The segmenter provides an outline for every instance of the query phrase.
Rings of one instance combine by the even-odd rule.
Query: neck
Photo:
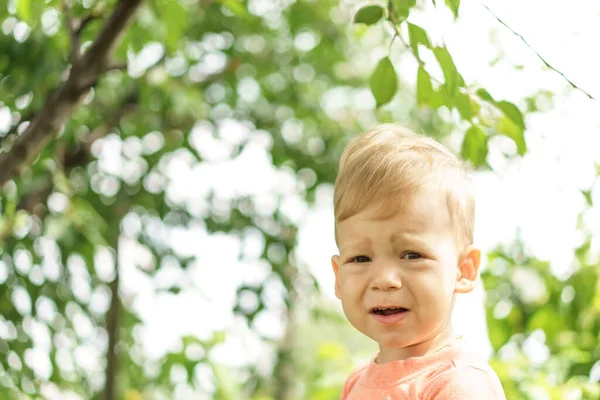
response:
[[[405,360],[414,357],[419,357],[437,352],[445,348],[449,345],[457,338],[452,328],[446,331],[424,341],[420,342],[401,348],[390,348],[380,345],[380,352],[375,362],[379,364],[394,361]]]

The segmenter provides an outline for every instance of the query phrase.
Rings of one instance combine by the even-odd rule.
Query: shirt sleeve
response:
[[[427,391],[427,395],[422,398],[425,400],[506,400],[502,386],[498,378],[491,368],[488,370],[468,365],[463,365],[447,370],[434,379],[430,384]]]
[[[362,374],[366,367],[362,367],[353,372],[347,379],[343,387],[343,389],[341,395],[340,400],[346,400],[350,393]]]

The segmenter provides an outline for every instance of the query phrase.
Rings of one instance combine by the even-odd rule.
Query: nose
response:
[[[397,290],[402,287],[402,281],[397,267],[393,267],[395,266],[388,264],[386,265],[382,265],[377,268],[374,268],[374,275],[371,281],[371,289],[377,291],[388,291]]]

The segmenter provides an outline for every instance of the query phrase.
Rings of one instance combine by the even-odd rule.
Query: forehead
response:
[[[433,236],[451,234],[450,216],[443,196],[440,192],[423,191],[411,196],[400,202],[383,202],[379,204],[370,206],[345,220],[336,223],[336,233],[338,240],[338,244],[347,240],[368,245],[370,236],[384,234],[394,240],[401,239],[405,237],[424,236]]]

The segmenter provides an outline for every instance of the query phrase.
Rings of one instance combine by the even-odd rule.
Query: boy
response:
[[[353,326],[379,344],[379,353],[368,365],[355,371],[347,380],[343,389],[342,400],[504,400],[505,396],[498,377],[487,363],[462,349],[452,329],[450,321],[456,294],[470,292],[476,284],[480,262],[480,251],[473,246],[474,200],[469,191],[465,168],[457,158],[433,139],[417,135],[398,125],[381,125],[357,137],[349,144],[342,155],[334,195],[335,231],[339,254],[332,257],[336,296],[340,298],[345,315]]]

